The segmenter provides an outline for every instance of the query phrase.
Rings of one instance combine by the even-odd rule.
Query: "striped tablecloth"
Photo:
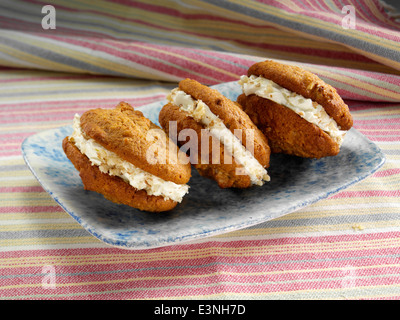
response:
[[[0,299],[399,299],[400,292],[400,23],[394,10],[379,0],[337,1],[241,1],[237,0],[135,1],[68,1],[2,0],[0,6]],[[95,107],[112,108],[121,100],[138,107],[163,99],[179,80],[189,77],[209,85],[236,80],[255,62],[268,58],[300,65],[317,74],[335,87],[349,105],[354,118],[354,127],[379,146],[387,157],[384,166],[370,177],[326,199],[280,218],[252,227],[196,241],[147,250],[126,250],[109,247],[93,237],[55,203],[35,179],[23,160],[20,147],[24,139],[41,131],[70,124],[74,115]]]

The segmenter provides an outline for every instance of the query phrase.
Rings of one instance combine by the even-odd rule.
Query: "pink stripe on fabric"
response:
[[[360,131],[366,135],[371,136],[394,136],[400,135],[400,129],[391,129],[384,127],[383,127],[378,131],[368,127],[364,127],[366,128],[359,128],[359,132]]]
[[[371,141],[382,142],[396,142],[400,141],[400,134],[399,136],[387,137],[368,136],[367,136]]]
[[[5,152],[1,151],[0,154],[3,157],[9,157],[20,156],[21,154],[21,153],[20,149],[18,149],[14,151]]]
[[[17,187],[0,187],[0,193],[13,192],[21,193],[36,192],[44,192],[44,189],[40,186],[19,186]]]
[[[25,139],[27,137],[37,132],[16,132],[14,133],[10,133],[0,134],[0,138],[1,140],[5,140],[8,142],[15,140]]]
[[[37,123],[48,122],[56,120],[61,121],[71,120],[71,114],[60,116],[52,116],[47,114],[34,119],[33,119],[29,117],[24,118],[12,117],[8,117],[13,120],[12,123],[26,123],[28,119],[29,123]],[[10,123],[9,119],[1,119],[0,124],[8,124]]]
[[[65,211],[59,206],[0,206],[0,213],[11,213],[13,212],[18,213],[39,212],[52,212],[57,211],[55,212],[60,212]]]
[[[363,191],[343,191],[336,195],[331,196],[331,198],[335,199],[340,198],[345,198],[366,197],[399,197],[400,195],[400,190],[389,191],[387,190],[367,190]]]
[[[375,177],[386,177],[394,175],[400,174],[400,168],[392,168],[394,169],[380,170],[379,170],[372,175]]]
[[[380,134],[380,130],[385,129],[383,130],[387,131],[391,130],[396,131],[400,130],[400,123],[398,124],[391,125],[389,124],[384,126],[374,125],[367,125],[364,127],[359,127],[359,130],[367,130],[365,131],[372,130],[376,130],[373,132],[377,132],[377,134]]]
[[[354,124],[359,125],[367,125],[371,124],[375,125],[384,124],[382,125],[390,124],[388,125],[400,123],[400,117],[396,118],[397,117],[391,118],[376,118],[375,116],[371,116],[371,119],[362,120],[358,118],[354,119]]]
[[[16,148],[20,149],[21,143],[24,140],[22,139],[20,140],[16,141],[11,145],[0,145],[0,152],[7,150],[9,151],[10,149],[12,150]]]

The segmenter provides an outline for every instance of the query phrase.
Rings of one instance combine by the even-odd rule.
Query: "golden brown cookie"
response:
[[[178,153],[178,147],[173,143],[166,143],[164,146],[166,155],[173,154],[177,154],[181,159],[174,162],[175,157],[166,156],[153,164],[148,161],[147,157],[149,153],[147,152],[154,142],[149,134],[153,130],[156,132],[162,129],[143,116],[142,111],[134,110],[128,103],[122,102],[114,109],[93,109],[85,112],[81,117],[81,127],[84,133],[107,149],[114,152],[123,159],[146,171],[167,181],[171,181],[180,184],[189,182],[191,171],[189,165],[181,165],[184,161],[181,153]],[[168,141],[167,139],[162,141]]]
[[[284,153],[301,157],[320,158],[323,156],[331,156],[336,155],[339,151],[339,146],[326,133],[316,126],[311,124],[289,109],[268,99],[264,99],[255,95],[246,96],[243,94],[238,97],[238,102],[242,105],[243,109],[260,129],[268,137],[271,150],[275,153]]]
[[[161,110],[159,116],[160,124],[170,137],[184,149],[190,142],[192,147],[187,150],[193,165],[201,175],[215,180],[221,188],[246,188],[255,184],[260,185],[269,179],[266,170],[269,165],[270,151],[267,139],[262,133],[252,122],[246,113],[234,102],[224,96],[216,90],[203,85],[194,80],[186,79],[180,82],[178,88],[174,89],[168,97],[169,101]]]
[[[121,178],[116,176],[111,176],[100,171],[98,166],[92,165],[87,157],[81,153],[77,147],[66,137],[63,141],[63,150],[80,174],[85,190],[94,191],[103,194],[105,198],[115,203],[128,205],[141,210],[153,212],[158,212],[171,210],[179,203],[168,199],[166,200],[161,196],[148,195],[146,191],[134,188]]]
[[[64,152],[79,172],[85,189],[98,192],[111,201],[128,205],[141,210],[156,212],[170,210],[176,206],[188,191],[187,183],[191,175],[191,169],[188,159],[166,135],[164,131],[128,104],[123,102],[113,109],[90,109],[81,116],[76,115],[74,120],[73,133],[63,141]]]
[[[288,65],[272,61],[264,61],[255,64],[249,68],[247,76],[242,76],[239,82],[243,89],[243,94],[238,97],[237,101],[252,120],[268,139],[273,153],[285,153],[302,157],[317,158],[328,156],[333,156],[338,154],[346,132],[352,127],[353,120],[348,107],[333,87],[327,84],[316,75],[297,66]]]

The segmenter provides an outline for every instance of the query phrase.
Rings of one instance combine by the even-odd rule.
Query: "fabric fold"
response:
[[[173,82],[186,78],[191,78],[208,85],[237,80],[253,63],[268,59],[297,64],[315,73],[335,87],[344,99],[392,102],[400,102],[400,24],[391,10],[388,14],[388,6],[379,1],[360,1],[347,5],[331,0],[317,2],[305,1],[265,1],[209,0],[181,2],[172,0],[156,1],[97,1],[89,6],[84,2],[59,1],[54,5],[56,29],[43,29],[42,4],[25,0],[9,1],[2,2],[0,29],[0,65],[9,67],[37,69],[63,72],[95,74]]]

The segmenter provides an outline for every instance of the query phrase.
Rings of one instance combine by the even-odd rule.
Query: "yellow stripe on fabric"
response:
[[[312,219],[333,217],[348,216],[362,216],[371,215],[371,213],[375,212],[383,214],[394,214],[398,213],[398,208],[394,207],[383,207],[384,203],[382,203],[382,207],[380,207],[377,211],[376,207],[370,208],[359,208],[355,207],[347,209],[342,207],[335,208],[329,209],[307,211],[307,209],[302,210],[298,212],[292,213],[276,219],[273,221],[282,221],[299,220],[303,219],[307,220]]]
[[[398,199],[394,197],[375,197],[370,201],[366,201],[364,197],[360,197],[356,198],[346,198],[335,201],[335,199],[318,202],[321,205],[312,205],[295,212],[289,214],[275,219],[276,221],[280,221],[298,219],[302,218],[306,219],[317,218],[322,218],[326,216],[349,216],[370,214],[373,212],[378,211],[384,213],[396,213]]]
[[[270,235],[283,234],[287,235],[288,234],[294,236],[298,234],[312,233],[316,232],[321,233],[321,232],[346,231],[352,230],[355,232],[359,230],[377,229],[384,228],[396,228],[400,227],[400,220],[389,220],[387,221],[359,222],[351,223],[336,224],[332,225],[318,224],[306,226],[298,226],[276,227],[254,228],[235,231],[222,235],[215,236],[215,237],[222,238],[237,237]],[[400,241],[396,244],[400,247]]]
[[[14,157],[10,157],[0,158],[0,166],[7,166],[24,165],[25,163],[25,162],[21,156],[16,156]]]
[[[286,268],[283,270],[273,271],[251,272],[226,272],[222,271],[218,273],[223,275],[242,276],[259,276],[268,275],[289,274],[307,273],[322,272],[341,271],[346,268],[342,267],[313,268],[301,269],[290,269]],[[358,266],[354,266],[353,269],[354,271],[365,270],[375,269],[388,268],[393,268],[400,267],[400,264],[380,264],[378,265]]]
[[[149,83],[143,83],[143,80],[118,78],[114,79],[107,78],[99,79],[53,80],[38,80],[39,84],[34,84],[34,80],[18,85],[14,84],[14,88],[10,87],[0,88],[0,92],[23,93],[26,95],[17,97],[21,101],[30,99],[29,93],[44,92],[40,96],[41,101],[57,96],[57,101],[68,102],[70,98],[80,98],[93,99],[93,92],[96,93],[96,101],[104,97],[114,96],[123,97],[132,97],[136,98],[144,96],[150,96],[153,94],[167,93],[170,91],[165,87],[148,87]],[[4,100],[5,103],[9,103],[14,100],[14,97],[1,97],[0,100]],[[12,113],[17,112],[24,112],[24,110],[13,110]],[[117,91],[112,89],[122,89]],[[35,94],[35,99],[38,99]],[[33,83],[33,85],[28,84]]]
[[[392,115],[396,115],[400,116],[400,110],[397,104],[394,108],[375,108],[371,106],[373,108],[367,110],[359,111],[354,112],[357,118],[368,117],[378,117],[378,116],[382,117]]]
[[[32,124],[22,123],[18,126],[8,126],[0,127],[0,132],[3,131],[7,133],[10,131],[17,131],[26,132],[32,130],[41,130],[57,128],[66,125],[70,125],[72,121],[68,120],[61,120],[63,121],[53,123],[43,122],[36,123]]]
[[[63,71],[74,72],[80,72],[80,68],[75,68],[71,66],[59,63],[46,59],[21,51],[18,50],[8,46],[0,44],[0,49],[4,52],[5,52],[14,57],[18,57],[18,59],[30,62],[30,63],[34,63],[43,68],[51,70]]]
[[[14,170],[12,171],[6,171],[4,172],[0,171],[0,177],[14,177],[25,176],[31,172],[28,170]]]
[[[361,197],[356,197],[358,198],[332,198],[326,199],[322,201],[317,202],[311,205],[312,208],[324,207],[328,205],[338,206],[344,203],[350,205],[354,205],[365,204],[365,198]],[[389,203],[398,204],[398,199],[394,197],[390,197],[378,196],[374,198],[374,202],[379,203],[383,203],[387,204]],[[303,209],[301,210],[307,210],[307,208]]]
[[[41,200],[45,199],[46,200],[50,197],[47,192],[43,191],[41,192],[6,192],[0,193],[0,200],[4,200],[13,198],[15,200],[24,200],[32,198],[35,198],[35,200]],[[14,174],[12,173],[16,171],[13,171],[9,173],[12,175]]]
[[[26,80],[29,82],[35,81],[34,78],[37,77],[50,77],[56,79],[58,82],[59,78],[64,78],[67,76],[73,77],[73,79],[78,79],[85,76],[79,73],[77,74],[67,74],[64,72],[49,71],[37,69],[34,70],[30,69],[13,69],[9,70],[5,69],[0,72],[0,79],[10,81],[10,84],[18,84],[11,80],[16,80],[23,79],[28,77],[33,80]],[[3,82],[1,86],[9,84],[7,82]]]
[[[39,245],[41,246],[45,245],[68,244],[79,244],[98,243],[100,240],[92,236],[83,236],[79,237],[62,237],[56,238],[52,237],[38,238],[34,238],[12,239],[0,239],[0,247],[6,247],[15,246],[13,247],[28,246],[26,247]]]
[[[40,184],[33,175],[34,174],[29,174],[30,178],[28,179],[7,180],[3,180],[1,183],[3,187],[26,187],[37,186],[41,186]]]
[[[2,143],[3,148],[5,146],[11,147],[9,146],[20,146],[20,142],[13,142],[15,143],[10,142],[8,143]]]
[[[56,100],[56,97],[60,95],[60,92],[56,92],[52,94],[43,94],[39,98],[35,96],[31,97],[14,97],[0,98],[0,102],[9,103],[21,102],[30,101],[52,101]],[[95,99],[108,98],[114,98],[120,102],[121,97],[135,97],[134,93],[128,90],[115,92],[111,91],[91,92],[93,98],[93,93],[97,94],[96,95]],[[83,98],[87,99],[89,95],[88,92],[82,92],[76,91],[78,92],[71,92],[67,93],[61,97],[62,101],[68,101],[67,98],[77,100]],[[54,124],[48,124],[50,126]],[[0,130],[4,130],[1,127]]]
[[[38,230],[36,231],[43,230],[67,230],[82,229],[82,226],[75,222],[73,223],[32,223],[32,221],[28,222],[30,223],[24,224],[14,224],[0,225],[0,232],[16,232],[27,231]]]
[[[356,184],[350,188],[345,191],[354,192],[354,191],[358,192],[362,192],[368,190],[375,190],[381,193],[385,192],[386,191],[398,191],[399,189],[398,183],[397,185],[390,184],[384,182],[390,182],[392,178],[393,180],[398,181],[400,180],[398,176],[396,177],[380,177],[375,179],[380,182],[378,183],[372,183],[371,181],[371,187],[366,189],[365,185],[361,184]],[[374,202],[375,199],[372,196],[371,202]],[[365,201],[367,202],[370,200],[366,197]]]
[[[2,83],[0,90],[4,90],[6,92],[10,92],[10,88],[23,91],[29,90],[36,92],[37,88],[49,88],[49,91],[56,87],[60,90],[67,90],[78,87],[85,89],[93,87],[117,88],[126,87],[132,89],[132,85],[138,94],[138,89],[144,90],[142,92],[158,92],[164,89],[161,84],[155,82],[160,86],[156,88],[149,88],[149,84],[153,84],[147,80],[122,78],[118,78],[106,76],[90,76],[71,74],[65,74],[53,76],[51,72],[43,73],[36,73],[36,69],[31,75],[33,75],[32,79],[25,80],[21,80],[17,82],[10,81],[9,83]],[[22,79],[28,76],[28,74],[24,74],[15,79]],[[46,77],[46,79],[40,79],[40,77]],[[39,80],[34,79],[39,77]]]
[[[383,145],[380,143],[379,142],[381,150],[400,150],[400,144],[393,144]],[[394,165],[389,163],[385,163],[385,168],[388,168],[397,169],[398,167]],[[390,155],[390,159],[392,156],[393,155]]]
[[[64,211],[50,211],[48,212],[36,212],[18,213],[12,212],[14,213],[4,213],[0,214],[0,221],[11,221],[28,220],[32,221],[39,220],[37,221],[48,219],[56,220],[57,219],[72,219],[69,214]]]
[[[0,103],[17,103],[22,101],[24,102],[52,101],[57,100],[57,96],[62,96],[59,101],[80,100],[84,100],[88,99],[93,100],[98,100],[103,103],[105,103],[100,100],[105,99],[115,99],[115,105],[109,105],[110,108],[115,106],[123,99],[135,99],[143,96],[135,93],[127,90],[128,91],[120,91],[116,92],[105,90],[99,92],[93,91],[95,92],[78,93],[80,92],[65,92],[65,94],[61,94],[64,92],[57,92],[53,94],[41,95],[39,99],[35,96],[29,96],[21,98],[15,97],[6,98],[3,102],[0,96]],[[36,124],[40,128],[54,128],[60,126],[60,123],[66,123],[66,120],[56,120],[53,122],[45,122],[46,120],[39,122],[29,122],[28,121],[20,124],[15,124],[12,126],[6,126],[0,127],[0,131],[5,131],[18,129],[21,125],[24,128],[36,128]],[[90,99],[90,93],[93,96]],[[149,97],[147,94],[143,97]],[[71,121],[68,123],[71,124]]]
[[[9,60],[10,59],[4,59],[0,57],[0,65],[2,66],[6,66],[12,68],[12,67],[17,68],[21,68],[21,63],[17,63]],[[24,68],[31,68],[32,66],[28,64],[29,65],[23,65]],[[4,72],[2,69],[2,73]]]
[[[38,199],[40,200],[35,199],[29,200],[25,200],[21,201],[21,199],[12,199],[5,201],[7,200],[2,200],[2,204],[1,202],[0,207],[17,206],[23,207],[42,206],[53,206],[57,205],[55,201],[51,198],[48,199]]]
[[[28,110],[12,111],[13,115],[25,114],[34,115],[34,114],[37,115],[52,113],[52,112],[56,113],[71,112],[75,112],[77,111],[77,107],[71,107],[67,108],[60,107],[53,109],[54,108],[50,108],[35,110]],[[87,110],[88,109],[86,106],[81,108],[82,110],[82,112]],[[3,113],[9,113],[8,109],[7,111],[3,111]],[[2,112],[0,110],[0,116]]]
[[[81,81],[76,81],[71,82],[65,81],[60,81],[56,83],[49,81],[40,81],[40,85],[25,86],[22,83],[21,86],[9,88],[1,88],[1,92],[3,90],[8,93],[22,93],[26,94],[33,93],[43,93],[40,97],[48,97],[48,91],[56,91],[53,95],[63,93],[63,99],[64,97],[64,91],[69,97],[69,95],[78,97],[84,95],[88,96],[91,92],[93,94],[92,90],[97,90],[104,89],[100,92],[103,94],[105,90],[110,90],[110,93],[115,95],[117,93],[112,90],[115,89],[124,89],[122,90],[118,90],[118,94],[123,94],[124,92],[132,94],[132,84],[126,83],[115,83],[117,84],[102,82],[101,81],[95,82]],[[75,88],[76,92],[69,92]],[[6,97],[7,101],[10,101],[9,97]],[[13,110],[12,113],[19,112]],[[79,92],[81,91],[88,91],[86,92]]]

